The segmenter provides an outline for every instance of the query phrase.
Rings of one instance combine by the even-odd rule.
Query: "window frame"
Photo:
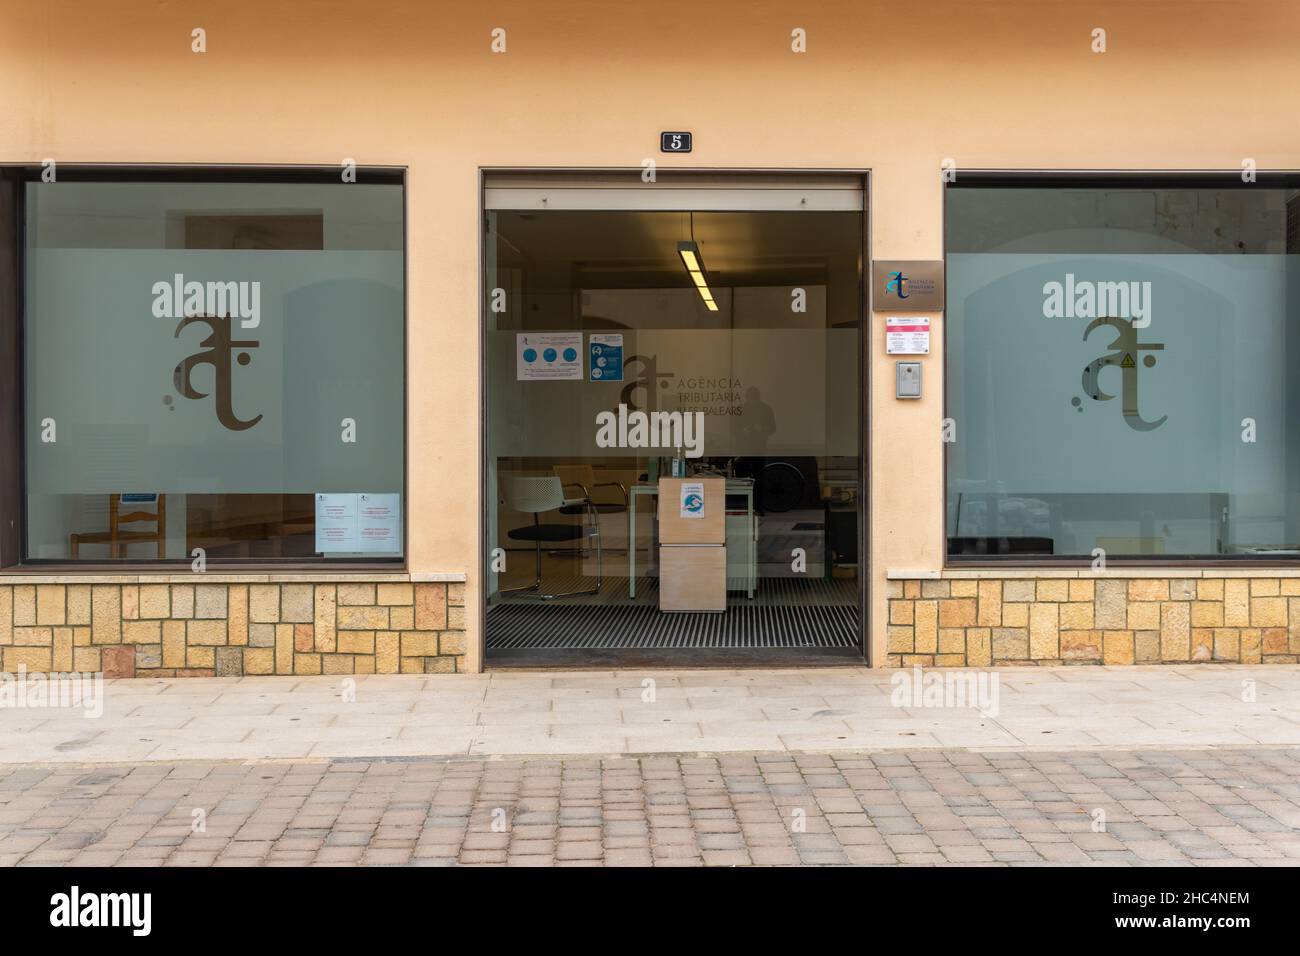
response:
[[[17,400],[13,405],[17,437],[11,438],[6,421],[0,416],[0,451],[6,451],[17,472],[17,495],[6,494],[5,476],[0,473],[0,527],[16,530],[17,555],[0,554],[0,574],[49,573],[123,574],[154,571],[173,574],[190,566],[191,557],[160,560],[153,558],[92,559],[28,558],[25,329],[26,241],[25,186],[41,180],[44,165],[29,163],[0,164],[0,180],[16,184],[12,214],[0,226],[0,254],[9,260],[0,264],[0,278],[12,262],[15,309],[9,315],[0,298],[0,373],[9,357],[5,347],[12,338],[16,348],[10,366]],[[401,187],[402,295],[402,412],[401,555],[391,556],[332,558],[215,558],[207,561],[208,572],[234,573],[356,570],[387,573],[409,570],[409,360],[410,276],[408,167],[404,166],[357,166],[355,183],[394,185]],[[310,165],[186,164],[68,164],[55,166],[58,182],[210,183],[233,184],[319,183],[343,185],[340,166]],[[4,250],[6,234],[13,236],[13,250]],[[0,531],[0,546],[7,539]]]
[[[946,278],[948,258],[949,190],[965,188],[1055,189],[1082,188],[1186,189],[1300,189],[1300,171],[1255,171],[1254,182],[1244,182],[1241,170],[1049,170],[980,169],[956,171],[951,181],[944,181],[941,200],[943,264]],[[941,497],[942,567],[946,570],[993,570],[1062,568],[1069,569],[1089,568],[1094,560],[1090,555],[1075,556],[995,555],[954,555],[949,552],[948,501],[950,444],[943,443],[943,473]],[[1152,568],[1212,569],[1216,568],[1293,569],[1300,567],[1300,558],[1260,557],[1251,555],[1189,556],[1105,556],[1107,566],[1129,569]],[[943,338],[942,420],[949,419],[949,342],[946,333]],[[949,321],[948,286],[944,284],[943,320]]]

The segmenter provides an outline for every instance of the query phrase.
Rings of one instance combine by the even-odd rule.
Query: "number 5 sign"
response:
[[[692,133],[683,131],[661,132],[661,151],[667,153],[690,153],[692,149]]]

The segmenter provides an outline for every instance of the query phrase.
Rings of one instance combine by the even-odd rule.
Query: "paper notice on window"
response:
[[[369,554],[395,554],[400,552],[400,494],[366,494],[358,494],[358,551]]]
[[[584,380],[582,360],[583,332],[516,333],[517,361],[517,380],[524,381],[559,380]]]
[[[930,317],[916,315],[914,316],[890,316],[886,318],[887,354],[930,354]]]
[[[315,497],[315,552],[320,553],[357,552],[357,493],[318,493]]]
[[[684,518],[704,518],[704,487],[702,482],[683,482],[680,488],[680,508],[679,517]]]
[[[315,533],[315,551],[324,554],[401,554],[400,494],[340,493],[317,493],[316,498]]]

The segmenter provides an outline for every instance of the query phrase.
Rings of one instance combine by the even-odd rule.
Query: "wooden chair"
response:
[[[70,535],[70,554],[72,559],[78,559],[80,544],[108,543],[109,547],[109,557],[114,559],[123,557],[127,545],[134,543],[157,542],[157,556],[160,560],[166,558],[166,507],[164,494],[156,495],[156,512],[139,511],[121,512],[123,494],[111,494],[109,498],[109,530],[104,532],[74,533]],[[121,525],[152,521],[155,527],[150,531],[122,530]]]

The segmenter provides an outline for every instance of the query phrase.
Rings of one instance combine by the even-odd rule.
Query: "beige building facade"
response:
[[[0,160],[9,170],[6,299],[0,498],[0,662],[5,670],[101,670],[110,676],[476,672],[492,664],[488,625],[508,574],[564,578],[553,540],[511,536],[527,526],[512,476],[549,481],[569,459],[605,475],[593,452],[532,450],[501,435],[524,408],[523,335],[556,328],[514,308],[544,278],[510,262],[573,243],[566,282],[584,314],[641,314],[618,296],[660,222],[700,252],[718,299],[729,310],[734,402],[759,380],[778,416],[767,450],[729,449],[726,475],[768,501],[725,502],[756,547],[758,603],[778,575],[764,540],[793,553],[816,528],[821,584],[849,595],[858,635],[850,657],[877,666],[1300,661],[1300,434],[1287,441],[1300,394],[1284,360],[1300,329],[1299,132],[1275,105],[1293,84],[1297,8],[1282,2],[820,4],[804,12],[773,3],[505,3],[489,10],[420,3],[240,3],[205,9],[7,3],[0,39]],[[229,312],[226,341],[262,336],[262,367],[275,321],[353,304],[353,315],[400,315],[387,353],[383,332],[331,326],[333,352],[285,337],[282,365],[329,370],[310,393],[269,387],[260,409],[278,421],[275,475],[252,463],[201,459],[166,491],[169,532],[104,544],[140,482],[112,485],[134,432],[96,436],[44,410],[62,391],[172,382],[171,356],[159,376],[140,350],[74,363],[80,329],[115,321],[118,300],[147,315],[157,297],[147,268],[131,291],[60,299],[88,246],[102,253],[157,246],[161,281],[206,250],[238,258],[273,249],[246,272],[194,277],[260,280],[262,317]],[[796,413],[770,371],[734,372],[749,341],[776,341],[762,298],[818,284],[816,339],[789,335],[788,362],[810,341],[808,383],[843,372],[844,393],[816,392],[820,444],[784,454],[775,445]],[[597,527],[613,567],[663,545],[620,539],[629,505],[653,509],[658,462],[633,454],[607,474],[630,495],[562,494],[577,518],[537,527]],[[915,313],[874,286],[874,263],[943,263],[948,306]],[[773,489],[735,469],[740,458],[805,476],[810,518],[778,527]],[[152,442],[211,389],[205,372],[162,400],[149,390]],[[238,393],[217,438],[174,436],[164,463],[254,433]],[[241,532],[213,531],[243,473],[279,517],[240,518]],[[889,353],[889,317],[929,320],[928,354]],[[599,248],[627,251],[618,282],[597,279],[583,213],[601,213]],[[1143,352],[1086,370],[1112,346],[1082,320],[1119,320]],[[1124,310],[1084,309],[1075,293],[1088,278],[1133,289]],[[277,298],[294,268],[349,281]],[[157,212],[160,231],[147,241],[124,240],[137,209]],[[897,398],[898,362],[920,363],[920,397]],[[633,321],[579,327],[579,349],[593,330],[650,342]],[[1057,366],[1039,330],[1070,324]],[[791,244],[824,242],[850,235],[809,265]],[[336,487],[297,478],[297,468],[354,475]],[[329,396],[355,391],[367,414],[335,413]],[[662,152],[667,131],[693,133],[691,153]],[[328,437],[312,436],[310,401],[329,407]],[[322,546],[325,514],[337,520],[351,544]],[[286,194],[326,184],[365,201]],[[350,418],[371,457],[346,460]],[[231,206],[203,188],[257,187]],[[1252,391],[1250,369],[1277,357],[1266,386]],[[580,576],[591,574],[591,543],[575,535]],[[365,492],[394,508],[364,524]],[[602,189],[632,193],[631,205],[585,198]],[[53,488],[91,504],[34,503]],[[667,303],[694,293],[688,263]],[[557,223],[554,238],[526,244],[535,223]],[[374,363],[353,380],[338,352]],[[134,188],[195,189],[137,201]],[[850,545],[830,542],[840,504]],[[538,615],[587,605],[532,601]],[[841,216],[809,230],[796,215]],[[654,199],[658,186],[700,196]],[[731,590],[725,615],[752,598]],[[105,265],[108,283],[136,265]],[[538,193],[497,201],[507,188]]]

